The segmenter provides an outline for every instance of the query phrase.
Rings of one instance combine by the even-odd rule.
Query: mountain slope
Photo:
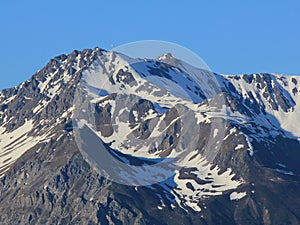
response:
[[[299,186],[299,128],[299,78],[295,76],[260,74],[233,76],[218,75],[191,66],[171,55],[162,56],[156,59],[133,59],[121,54],[97,48],[93,50],[74,51],[70,54],[56,57],[30,79],[14,88],[3,90],[0,96],[0,176],[0,205],[1,211],[0,220],[7,224],[181,224],[296,224],[300,223]],[[103,156],[106,150],[126,166],[130,166],[134,173],[120,173],[120,168],[111,166],[109,170],[112,181],[106,178],[101,168],[103,162],[90,156],[89,145],[85,149],[79,142],[85,133],[104,146]],[[152,172],[136,165],[157,165]],[[161,167],[152,160],[167,159],[174,161],[166,161]],[[81,132],[84,127],[86,133]]]

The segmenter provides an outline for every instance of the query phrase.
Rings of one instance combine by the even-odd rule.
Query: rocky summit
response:
[[[0,92],[0,224],[214,224],[300,224],[300,119],[300,77],[264,73],[236,75],[222,75],[194,67],[170,54],[151,59],[134,59],[120,53],[94,48],[58,56],[50,60],[48,64],[26,81],[15,87]],[[105,156],[116,159],[107,162]],[[103,146],[101,151],[94,146]]]

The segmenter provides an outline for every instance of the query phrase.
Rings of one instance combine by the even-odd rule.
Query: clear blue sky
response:
[[[28,78],[47,63],[49,59],[62,53],[68,53],[75,49],[92,48],[96,46],[107,49],[132,41],[155,39],[174,42],[190,49],[199,55],[208,65],[215,72],[230,74],[269,72],[289,74],[300,74],[300,0],[204,0],[129,0],[125,1],[121,0],[70,1],[58,0],[45,1],[39,0],[12,0],[0,2],[0,53],[0,89],[16,85]]]

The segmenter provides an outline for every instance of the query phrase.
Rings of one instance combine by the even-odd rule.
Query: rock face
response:
[[[299,116],[300,110],[299,77],[265,74],[226,76],[211,73],[187,66],[169,54],[154,60],[147,60],[124,58],[118,54],[97,48],[78,51],[56,57],[30,79],[14,88],[3,90],[0,95],[0,224],[300,224],[300,171]],[[96,134],[115,157],[129,165],[152,165],[156,160],[168,158],[179,159],[172,175],[167,179],[144,186],[125,185],[111,179],[97,169],[82,155],[75,137],[79,124],[78,118],[92,125]],[[79,87],[83,87],[84,97],[79,108],[76,102]],[[151,181],[155,176],[145,173],[142,179]],[[198,73],[198,82],[192,77]]]

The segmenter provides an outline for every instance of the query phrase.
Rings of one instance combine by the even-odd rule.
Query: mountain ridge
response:
[[[0,219],[9,223],[20,221],[25,224],[41,223],[40,216],[45,222],[48,214],[53,223],[64,223],[61,216],[56,222],[54,218],[67,205],[77,202],[83,211],[77,218],[78,208],[71,211],[79,224],[80,218],[94,223],[129,224],[137,223],[146,224],[167,224],[171,221],[164,217],[161,222],[155,215],[167,211],[166,215],[194,224],[252,224],[289,221],[293,224],[299,223],[298,208],[292,209],[285,204],[295,204],[300,171],[297,161],[299,147],[297,121],[299,94],[298,86],[300,78],[268,74],[259,74],[235,76],[227,76],[185,68],[149,60],[122,61],[118,54],[97,48],[73,52],[69,55],[61,55],[54,58],[31,78],[16,88],[2,90],[0,95],[1,153],[1,167],[0,208],[5,212]],[[128,187],[109,182],[92,169],[79,152],[74,139],[74,110],[78,113],[75,117],[81,119],[81,111],[85,105],[78,109],[74,109],[74,99],[80,81],[93,100],[96,108],[90,112],[97,112],[92,119],[96,118],[98,135],[110,148],[120,150],[122,154],[140,157],[158,157],[177,156],[180,152],[172,148],[183,146],[195,147],[199,150],[180,155],[183,162],[182,168],[176,171],[171,180],[163,181],[150,187]],[[9,207],[5,206],[6,201],[14,199],[20,192],[26,193],[31,198],[19,201],[27,215],[9,220]],[[280,206],[271,196],[284,195],[281,191],[290,185],[294,199],[279,200],[286,203]],[[134,202],[130,207],[123,201],[135,195],[139,195],[135,201],[149,197],[150,206],[142,210],[140,203]],[[191,136],[191,131],[185,127],[191,124],[196,124],[193,135],[199,131],[199,137],[191,143],[183,142],[180,137]],[[177,118],[183,112],[188,114],[192,121]],[[278,218],[273,204],[282,209],[284,213]],[[213,76],[219,87],[212,88],[215,83],[209,83],[208,77]],[[199,74],[205,85],[197,86],[200,82],[195,82],[198,77],[193,74]],[[69,191],[70,187],[75,187],[81,182],[85,190],[71,188],[74,192]],[[115,212],[116,208],[125,209],[125,214]],[[211,143],[214,139],[222,139],[221,144]],[[40,200],[36,195],[47,196],[48,200]],[[265,193],[266,187],[275,189],[269,194]],[[103,199],[93,199],[99,191]],[[105,91],[101,95],[98,90],[96,83]],[[28,194],[26,186],[37,192]],[[137,139],[149,142],[144,147]],[[256,180],[255,176],[259,170],[261,180]],[[89,218],[86,209],[91,210],[93,215]],[[228,206],[228,211],[221,207],[221,203]],[[219,147],[214,153],[211,146]],[[238,205],[245,205],[240,209],[234,209]],[[97,73],[107,77],[100,79]],[[214,97],[205,99],[205,94]],[[16,209],[17,205],[12,204],[12,209]],[[67,219],[65,210],[66,221],[71,222],[71,218]],[[122,137],[116,133],[122,131]],[[38,211],[35,205],[40,205]],[[36,180],[40,184],[35,186]],[[117,92],[120,96],[114,97]],[[291,117],[293,123],[289,123]],[[26,210],[26,206],[32,210]]]

